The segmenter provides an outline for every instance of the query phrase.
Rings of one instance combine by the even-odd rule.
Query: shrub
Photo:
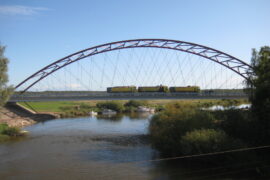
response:
[[[199,110],[190,105],[186,106],[178,104],[179,103],[175,103],[167,106],[166,110],[152,117],[149,127],[149,131],[152,144],[155,148],[159,150],[162,154],[166,156],[168,155],[172,156],[173,155],[177,155],[181,154],[181,147],[180,143],[181,137],[187,133],[187,132],[192,131],[196,129],[206,128],[207,129],[216,127],[215,123],[215,118],[211,113],[204,111]]]
[[[127,108],[126,106],[124,111],[127,112],[135,112],[137,108],[132,106],[128,106]]]
[[[126,107],[137,107],[146,105],[144,101],[134,100],[129,100],[128,102],[123,105]]]
[[[101,109],[110,109],[118,112],[122,112],[124,108],[122,103],[110,101],[106,102],[101,102],[96,104],[97,107]]]
[[[5,123],[1,123],[3,124],[0,124],[0,134],[4,134],[3,133],[8,127],[9,126]]]
[[[180,142],[181,150],[182,154],[188,155],[193,154],[197,154],[215,152],[233,149],[239,148],[244,146],[242,142],[240,140],[236,140],[229,137],[225,132],[221,130],[209,129],[198,129],[200,130],[196,130],[189,132],[188,132],[182,137]]]
[[[16,127],[10,127],[6,129],[3,131],[4,136],[5,135],[12,136],[19,136],[20,134],[20,129]]]
[[[21,135],[20,133],[20,129],[16,127],[8,127],[8,125],[6,124],[0,124],[0,132],[1,138],[2,140],[7,138],[9,136],[17,136]]]
[[[157,105],[155,108],[155,110],[158,112],[166,110],[164,109],[166,108],[162,105]]]
[[[255,132],[253,127],[252,125],[252,121],[251,114],[249,110],[231,109],[228,110],[220,111],[213,112],[213,113],[217,119],[221,119],[220,128],[225,131],[228,135],[235,138],[240,139],[246,142],[251,143],[254,141]]]

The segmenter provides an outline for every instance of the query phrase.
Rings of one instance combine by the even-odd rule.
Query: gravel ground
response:
[[[23,117],[16,114],[5,108],[1,108],[0,111],[0,123],[6,123],[10,126],[17,127],[22,127],[31,125],[37,122],[32,119],[28,117]]]

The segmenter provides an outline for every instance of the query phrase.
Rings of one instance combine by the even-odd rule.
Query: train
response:
[[[143,92],[160,92],[169,93],[167,92],[176,93],[182,92],[185,93],[199,93],[200,91],[200,87],[198,86],[180,86],[170,87],[162,85],[158,85],[160,86],[141,86],[137,88],[136,86],[122,86],[108,87],[107,90],[108,93],[126,93]]]
[[[108,87],[107,90],[108,93],[122,93],[129,92],[127,93],[133,92],[137,92],[137,90],[136,86],[116,86],[114,87]]]

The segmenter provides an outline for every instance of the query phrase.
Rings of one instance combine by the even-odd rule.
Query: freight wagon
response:
[[[138,87],[138,92],[169,92],[168,86],[165,86],[161,85],[159,86],[146,86]]]
[[[169,88],[170,92],[173,92],[171,93],[176,92],[196,92],[196,93],[200,92],[200,87],[196,86],[188,86],[184,87],[171,87]]]
[[[118,86],[114,87],[108,87],[107,90],[108,93],[126,93],[135,92],[137,91],[136,86]]]

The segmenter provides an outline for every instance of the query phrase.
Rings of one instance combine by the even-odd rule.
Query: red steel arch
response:
[[[72,54],[54,62],[43,68],[27,78],[15,87],[16,88],[20,87],[20,86],[28,81],[33,78],[38,78],[38,79],[25,88],[22,93],[26,91],[31,87],[49,75],[62,68],[74,62],[90,56],[110,51],[129,48],[139,48],[143,47],[160,48],[176,50],[189,53],[200,56],[220,64],[224,66],[233,71],[244,78],[244,79],[248,80],[248,76],[251,66],[244,62],[230,55],[215,49],[201,45],[193,43],[183,41],[164,39],[135,39],[133,40],[127,40],[108,43],[88,48]]]

